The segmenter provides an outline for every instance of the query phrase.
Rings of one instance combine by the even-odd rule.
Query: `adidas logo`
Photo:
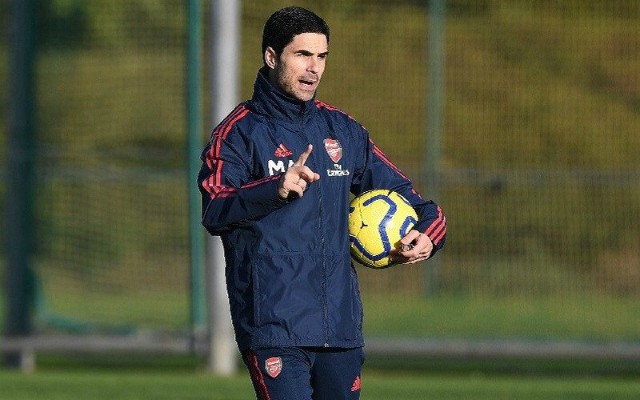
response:
[[[361,389],[361,378],[358,376],[357,376],[351,388],[351,392],[353,392],[357,391]]]
[[[291,150],[287,148],[284,144],[280,144],[276,149],[274,153],[275,157],[282,158],[290,156],[293,154]]]

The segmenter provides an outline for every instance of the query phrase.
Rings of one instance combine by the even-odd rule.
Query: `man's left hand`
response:
[[[431,256],[433,249],[433,244],[427,235],[416,230],[411,230],[406,236],[401,239],[401,248],[397,250],[392,251],[391,258],[394,264],[412,264],[426,260]]]

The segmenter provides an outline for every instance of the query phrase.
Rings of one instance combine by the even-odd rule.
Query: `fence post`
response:
[[[202,76],[201,57],[202,45],[201,0],[188,0],[188,36],[187,59],[187,156],[187,184],[189,208],[189,226],[191,289],[191,320],[195,343],[206,338],[206,307],[204,260],[204,233],[200,223],[201,198],[196,185],[196,179],[199,169],[199,151],[201,147],[202,118],[201,105],[201,90]]]
[[[424,175],[426,186],[425,191],[429,198],[439,201],[441,192],[441,143],[443,132],[444,65],[445,57],[444,50],[445,34],[446,0],[430,0],[428,11],[428,74],[427,113],[426,158]],[[427,296],[436,296],[439,288],[440,268],[440,263],[437,257],[428,262],[428,266],[425,273],[425,286]]]
[[[34,212],[33,207],[35,143],[35,93],[36,23],[35,0],[13,0],[10,5],[10,46],[9,91],[8,114],[6,218],[5,234],[6,244],[6,310],[5,336],[27,336],[31,331],[31,310],[33,297],[32,254],[34,247]],[[8,352],[5,359],[7,368],[20,368],[23,364],[22,354]]]
[[[211,11],[211,56],[210,60],[211,76],[211,122],[214,127],[238,104],[239,96],[240,0],[213,0]],[[211,334],[210,343],[211,350],[209,362],[209,370],[219,375],[230,375],[236,371],[237,350],[230,315],[230,310],[225,281],[225,263],[222,243],[219,237],[209,237],[207,244],[208,253],[207,265],[209,290],[210,322],[210,330]]]

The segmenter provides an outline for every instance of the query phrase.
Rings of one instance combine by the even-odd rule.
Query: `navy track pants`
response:
[[[293,347],[276,347],[272,348],[251,349],[243,352],[243,359],[249,371],[256,394],[257,400],[356,400],[360,398],[361,380],[361,371],[364,360],[364,353],[362,348],[345,349],[339,348]]]

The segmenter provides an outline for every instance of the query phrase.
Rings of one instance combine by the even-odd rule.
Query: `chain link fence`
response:
[[[514,339],[563,341],[638,342],[640,329],[640,158],[640,4],[634,1],[448,1],[444,36],[445,72],[442,144],[439,170],[424,171],[431,139],[426,114],[433,94],[427,83],[429,1],[300,1],[326,19],[332,30],[329,60],[317,98],[343,109],[368,128],[379,147],[412,178],[423,195],[431,198],[430,175],[437,175],[441,184],[436,198],[449,218],[448,244],[435,259],[419,265],[376,271],[358,267],[365,304],[365,329],[369,337],[394,338]],[[40,1],[38,32],[36,202],[37,244],[34,250],[39,329],[189,329],[187,188],[185,152],[185,65],[186,27],[184,2],[176,0],[60,1]],[[261,63],[260,45],[263,22],[282,2],[243,2],[241,60],[242,98],[250,98],[255,74]],[[0,88],[6,89],[9,32],[3,28],[0,44]],[[4,147],[8,98],[2,97],[0,146]],[[3,20],[7,20],[7,5],[0,5]],[[10,195],[0,183],[2,198]]]

